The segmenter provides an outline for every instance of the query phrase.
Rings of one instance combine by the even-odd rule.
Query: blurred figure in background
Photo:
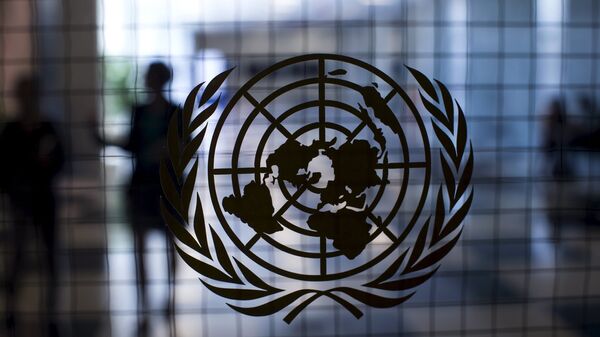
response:
[[[172,245],[169,239],[170,235],[162,219],[160,212],[160,200],[161,190],[159,172],[160,161],[163,157],[169,119],[177,107],[165,97],[164,89],[173,76],[169,66],[161,62],[153,62],[149,67],[145,76],[145,84],[149,92],[148,102],[132,107],[131,131],[128,139],[124,144],[110,142],[110,145],[116,145],[130,152],[134,159],[134,168],[128,191],[131,221],[133,230],[136,259],[136,268],[138,292],[138,311],[140,335],[145,335],[148,324],[146,314],[148,308],[147,291],[147,276],[144,255],[146,248],[146,239],[150,230],[159,230],[167,239],[169,298],[165,307],[165,313],[170,316],[174,308],[174,290],[173,283],[175,272],[175,256]],[[103,140],[104,145],[109,143]]]
[[[51,123],[42,117],[39,104],[40,100],[39,83],[36,77],[29,76],[19,79],[16,88],[19,109],[17,119],[7,124],[0,136],[0,150],[3,160],[0,170],[0,184],[10,199],[14,239],[12,241],[14,255],[9,257],[6,282],[7,306],[6,324],[10,335],[14,335],[16,330],[16,319],[15,312],[17,287],[22,277],[24,259],[23,254],[26,248],[31,247],[30,243],[35,239],[34,234],[41,239],[43,250],[39,251],[39,260],[45,264],[41,269],[47,272],[47,283],[46,297],[41,303],[46,306],[39,312],[47,314],[40,321],[45,325],[49,336],[58,335],[54,314],[56,303],[56,208],[53,181],[63,164],[64,157],[60,139]]]
[[[567,116],[564,99],[556,98],[550,102],[548,109],[547,119],[543,136],[542,144],[546,157],[546,168],[550,173],[552,180],[548,185],[548,190],[546,191],[548,219],[552,227],[551,230],[552,239],[556,241],[560,240],[560,232],[561,226],[565,217],[563,210],[570,198],[569,191],[565,183],[572,177],[572,171],[569,160],[567,160],[567,147],[570,140],[571,130],[570,126],[567,122]]]
[[[170,235],[162,219],[159,209],[161,191],[159,173],[160,160],[163,158],[168,124],[171,115],[177,107],[165,97],[164,89],[171,79],[171,68],[164,63],[156,62],[150,65],[145,76],[145,84],[149,91],[148,101],[144,104],[133,107],[132,112],[132,123],[129,139],[124,149],[131,152],[135,161],[129,191],[131,214],[135,243],[137,272],[138,278],[138,308],[147,309],[148,305],[146,288],[147,278],[144,256],[146,238],[150,230],[160,230],[166,237]],[[171,314],[173,310],[173,280],[175,272],[175,257],[171,243],[167,241],[169,296],[165,309],[167,314]],[[147,319],[144,312],[141,323],[142,332],[147,328]]]
[[[577,153],[587,154],[588,165],[591,165],[586,190],[587,194],[585,200],[582,200],[579,206],[585,206],[584,223],[592,225],[600,225],[600,195],[598,192],[598,186],[594,184],[594,179],[589,178],[598,176],[598,170],[593,168],[598,166],[598,154],[600,154],[600,126],[598,123],[598,111],[593,97],[582,95],[579,99],[579,105],[586,121],[585,125],[580,126],[580,131],[575,134],[571,142],[571,145]]]
[[[589,124],[596,113],[593,100],[587,96],[580,96],[578,100],[578,108],[587,124],[573,122],[568,119],[565,101],[558,98],[553,100],[549,106],[542,145],[546,156],[546,167],[552,178],[546,194],[547,201],[548,217],[552,227],[552,236],[555,241],[560,240],[561,228],[569,223],[583,223],[588,224],[597,223],[600,218],[598,214],[599,196],[589,187],[590,182],[584,185],[576,183],[586,169],[582,165],[586,162],[581,160],[583,156],[588,156],[587,160],[591,160],[590,152],[598,152],[600,148],[600,129],[593,124]]]
[[[570,139],[571,128],[567,122],[567,117],[564,101],[556,97],[550,104],[548,110],[543,143],[543,147],[545,151],[552,177],[559,180],[569,177],[571,170],[569,163],[566,159],[566,148]]]

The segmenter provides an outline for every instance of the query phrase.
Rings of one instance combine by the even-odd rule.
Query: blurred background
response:
[[[0,116],[2,124],[2,189],[0,221],[0,310],[3,318],[0,336],[547,336],[600,336],[600,111],[597,104],[600,73],[600,2],[589,0],[277,0],[195,0],[0,0]],[[170,259],[168,238],[153,214],[134,191],[153,188],[152,171],[154,154],[147,154],[137,138],[160,140],[161,131],[141,127],[145,122],[132,117],[132,111],[157,111],[155,125],[162,125],[161,113],[182,102],[193,87],[236,65],[223,90],[223,98],[229,98],[246,80],[269,65],[292,56],[316,52],[341,54],[369,62],[400,82],[414,99],[419,96],[404,66],[409,65],[445,83],[466,112],[475,158],[473,184],[476,194],[460,241],[437,273],[410,301],[391,309],[366,309],[359,321],[331,301],[317,301],[289,326],[278,316],[254,318],[236,314],[198,281],[198,275],[179,259]],[[145,268],[135,261],[144,250]],[[204,180],[197,181],[198,189],[207,186]],[[301,69],[291,78],[305,76]],[[31,193],[43,195],[32,202]],[[198,156],[207,155],[204,146]]]

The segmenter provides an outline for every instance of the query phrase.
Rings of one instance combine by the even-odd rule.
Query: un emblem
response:
[[[389,76],[372,65],[350,57],[330,54],[311,54],[286,59],[263,70],[239,88],[219,114],[221,96],[217,93],[232,69],[219,74],[206,85],[200,84],[191,91],[183,107],[173,114],[168,131],[168,158],[161,163],[161,210],[165,221],[176,239],[175,246],[182,259],[201,276],[201,282],[216,295],[235,301],[228,306],[244,314],[257,316],[270,315],[285,309],[287,324],[319,297],[326,297],[344,307],[357,318],[362,317],[361,306],[385,308],[401,304],[413,295],[416,287],[430,278],[439,268],[441,259],[454,247],[462,231],[462,223],[471,205],[473,193],[470,183],[473,166],[473,154],[463,110],[444,85],[407,66],[417,85],[420,101],[416,102]],[[207,158],[197,156],[199,147],[209,138]],[[218,115],[210,137],[206,136],[209,118]],[[209,215],[219,221],[210,224],[205,220]],[[206,182],[206,186],[198,190],[197,181]],[[440,172],[439,179],[432,178],[432,172]]]

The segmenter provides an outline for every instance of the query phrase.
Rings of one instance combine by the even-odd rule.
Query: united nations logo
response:
[[[232,70],[221,73],[206,85],[200,84],[191,91],[182,109],[174,112],[168,131],[168,157],[161,165],[161,182],[163,189],[161,208],[164,219],[176,239],[175,246],[182,259],[201,276],[201,282],[216,295],[235,301],[228,306],[243,314],[259,316],[288,311],[284,319],[288,323],[318,298],[326,297],[344,307],[357,318],[362,317],[361,306],[384,308],[400,304],[411,297],[415,288],[432,276],[460,237],[463,221],[472,202],[473,193],[470,182],[473,165],[473,155],[463,110],[444,85],[407,66],[417,85],[420,101],[416,102],[390,77],[375,67],[357,59],[333,54],[312,54],[287,59],[271,66],[254,76],[233,95],[219,115],[221,96],[217,93]],[[198,156],[198,150],[207,137],[207,129],[211,134],[207,156]],[[197,181],[207,182],[207,186],[198,188]],[[303,77],[285,75],[290,73],[301,73]],[[218,220],[208,225],[207,217]]]

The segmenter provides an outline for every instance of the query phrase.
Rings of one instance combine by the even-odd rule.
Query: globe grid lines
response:
[[[358,60],[338,55],[322,54],[312,54],[292,58],[276,64],[262,71],[250,80],[233,96],[218,122],[211,142],[209,154],[209,188],[213,204],[218,205],[214,176],[220,174],[232,174],[232,180],[238,181],[237,174],[255,174],[268,173],[268,168],[259,167],[253,168],[237,168],[238,157],[232,156],[232,168],[214,168],[214,157],[216,145],[220,131],[227,117],[242,95],[257,82],[269,74],[281,68],[297,63],[318,60],[320,66],[324,66],[325,60],[334,61],[340,61],[355,65],[374,74],[392,86],[393,90],[384,97],[387,103],[394,95],[399,94],[409,108],[416,120],[423,142],[423,149],[425,156],[425,162],[411,162],[407,160],[401,163],[392,163],[385,166],[378,164],[377,169],[400,168],[425,168],[425,173],[421,197],[411,219],[406,225],[399,237],[383,252],[371,260],[358,267],[333,274],[325,272],[322,264],[320,275],[306,274],[300,274],[282,269],[263,260],[247,249],[245,245],[252,246],[261,237],[255,237],[247,243],[243,244],[228,225],[219,207],[215,207],[217,216],[222,224],[224,230],[232,240],[247,256],[260,265],[283,276],[309,281],[320,281],[337,279],[352,275],[367,269],[378,263],[396,249],[414,226],[424,205],[430,180],[430,157],[429,142],[426,136],[427,134],[417,109],[408,96],[387,74],[370,65]],[[281,93],[288,89],[292,84],[298,86],[317,83],[323,88],[325,83],[336,84],[356,89],[361,87],[353,83],[324,76],[324,68],[321,68],[319,77],[301,80],[280,88],[271,94]],[[401,148],[408,158],[408,153],[405,138]],[[268,121],[273,115],[265,113],[265,109],[259,109]],[[243,138],[248,126],[246,126],[246,130],[241,129],[238,139]],[[275,123],[276,128],[286,137],[286,132]],[[264,108],[268,103],[264,99],[259,107]],[[393,208],[399,208],[398,199]],[[271,238],[267,235],[263,235],[266,241]],[[321,130],[325,130],[326,126],[322,123]],[[323,236],[320,243],[324,242]],[[404,170],[406,174],[409,170]]]
[[[242,168],[243,172],[255,173],[255,181],[262,181],[261,174],[268,173],[271,169],[259,166],[265,145],[273,131],[277,129],[288,139],[296,139],[308,131],[319,128],[319,137],[324,136],[324,130],[331,129],[339,131],[347,136],[345,143],[352,141],[362,130],[367,125],[358,110],[343,102],[329,100],[321,101],[317,100],[300,103],[290,108],[275,118],[264,106],[265,104],[254,99],[252,95],[245,92],[243,95],[256,107],[245,123],[250,125],[259,112],[267,115],[271,123],[261,138],[255,154],[255,166],[261,169],[253,171],[249,168]],[[322,107],[329,106],[343,109],[361,120],[360,124],[351,132],[341,125],[329,122],[325,119],[318,122],[304,125],[289,136],[290,132],[285,127],[282,122],[295,113],[316,106]],[[374,240],[382,230],[393,242],[398,239],[387,227],[388,223],[380,222],[372,213],[374,208],[378,203],[384,192],[385,184],[382,185],[375,198],[367,210],[369,217],[379,229],[370,235],[370,241]],[[293,205],[298,209],[306,213],[314,214],[317,210],[298,203],[299,195],[292,196],[288,191],[283,180],[279,179],[278,183],[282,193],[287,200],[286,205]],[[303,235],[320,236],[317,231],[307,229],[297,226],[283,218],[281,212],[277,211],[274,216],[281,225]],[[403,163],[394,163],[390,166],[383,163],[377,163],[377,168],[384,169],[383,180],[387,180],[387,171],[389,167],[396,168],[424,167],[426,163],[420,162],[413,165]],[[242,137],[238,137],[234,154],[239,153]],[[342,255],[338,251],[331,253],[321,252],[329,257]],[[260,236],[255,235],[250,241],[252,246]],[[396,91],[392,91],[385,98],[390,99],[395,95]],[[395,212],[390,212],[389,219],[391,220]],[[242,172],[229,171],[234,175]],[[325,118],[319,111],[319,118]],[[372,133],[377,131],[370,126]],[[278,244],[274,244],[278,248],[283,248]],[[403,181],[409,180],[407,175]],[[222,169],[222,173],[229,172]],[[239,192],[239,185],[236,185],[237,189]],[[305,191],[305,185],[301,191]],[[312,190],[309,184],[308,189]]]
[[[285,130],[282,134],[288,139],[295,140],[307,132],[318,128],[320,137],[325,129],[333,129],[339,131],[348,137],[345,142],[351,142],[360,132],[362,128],[360,125],[351,132],[341,125],[324,120],[317,123],[306,124],[289,136],[285,136],[290,133],[285,127],[282,122],[293,114],[316,105],[320,101],[308,101],[292,107],[275,118],[268,118],[271,123],[269,128],[263,135],[255,154],[255,165],[260,168],[260,173],[244,167],[243,172],[255,173],[255,181],[262,181],[261,175],[270,172],[269,168],[260,167],[260,163],[266,142],[274,129]],[[292,205],[305,213],[314,214],[319,210],[300,204],[297,200],[310,186],[303,185],[291,196],[283,180],[277,179],[281,192],[287,200],[284,204],[273,216],[281,225],[298,233],[304,235],[322,237],[317,231],[303,228],[295,225],[282,216],[286,209]],[[373,201],[366,210],[368,218],[376,225],[377,229],[370,235],[369,242],[372,242],[382,231],[393,243],[398,239],[387,227],[390,221],[381,222],[372,212],[379,202],[384,192],[386,184],[382,183]],[[294,250],[265,235],[261,235],[257,233],[245,244],[245,248],[250,248],[261,238],[277,248],[290,253],[307,257],[316,257],[316,254]],[[344,103],[335,101],[329,101],[329,105],[339,107],[347,111],[353,111],[353,115],[361,120],[361,124],[367,125],[356,110]],[[262,104],[253,98],[250,100],[256,108],[251,115],[256,117],[258,111],[269,116],[273,116]],[[320,244],[320,258],[336,257],[343,254],[339,251],[327,252],[325,244]],[[384,170],[382,182],[387,180],[387,175],[388,166],[384,163],[377,163],[378,167]],[[395,168],[408,168],[402,163],[394,163]],[[236,140],[236,147],[234,151],[234,155],[240,151],[238,145],[242,142]],[[389,221],[393,218],[395,210],[388,215]],[[248,118],[246,122],[249,126],[254,119]],[[252,97],[250,94],[244,93],[243,97]],[[403,181],[408,181],[407,175]],[[222,171],[223,173],[227,173],[226,169]],[[242,141],[242,136],[237,138]],[[322,102],[319,106],[325,106]],[[375,132],[372,126],[371,131]],[[399,196],[401,200],[403,195]]]
[[[271,126],[277,129],[281,134],[287,138],[297,138],[295,137],[290,137],[290,133],[282,124],[280,119],[286,117],[286,113],[276,118],[264,107],[271,101],[270,97],[276,98],[279,94],[272,93],[269,98],[264,99],[262,102],[258,102],[255,98],[246,91],[243,95],[255,108],[250,118],[248,118],[236,141],[236,148],[234,151],[234,158],[237,158],[236,153],[239,153],[239,146],[247,128],[251,123],[253,119],[259,112],[267,118],[271,122]],[[319,139],[324,141],[325,135],[325,130],[328,126],[325,120],[324,85],[324,59],[319,59],[319,101],[317,101],[319,109]],[[395,242],[397,238],[390,232],[388,228],[384,225],[372,214],[372,210],[369,210],[369,217],[376,225],[379,229],[383,230],[390,239]],[[255,235],[245,246],[250,248],[261,236],[269,241],[275,241],[267,239],[267,236]],[[362,126],[354,130],[353,134],[348,136],[348,142],[356,137],[364,126]],[[288,200],[285,205],[293,204],[302,192],[294,197],[285,195]],[[289,226],[290,223],[286,221],[278,221],[288,228],[298,231],[296,226]],[[260,146],[260,150],[256,151],[256,156],[258,162],[261,158],[263,147],[264,146]],[[397,92],[393,89],[386,97],[386,102],[390,100]],[[321,259],[327,255],[323,244],[321,244]],[[233,179],[235,189],[239,191],[239,185],[237,177]],[[345,81],[341,83],[348,87],[353,87],[355,84]],[[287,251],[287,247],[275,244],[277,248]],[[371,236],[370,241],[375,237],[379,235],[379,231],[377,231]],[[335,106],[343,103],[333,101],[329,105]],[[281,180],[278,181],[282,187],[282,191],[286,191]],[[262,139],[265,140],[270,132],[266,132]],[[260,181],[260,173],[256,174],[257,181]],[[406,143],[405,139],[401,139],[401,143]],[[361,118],[361,123],[367,124]],[[378,200],[371,205],[376,205]],[[288,110],[294,110],[295,106]],[[383,166],[385,171],[388,167]],[[321,270],[327,269],[322,266]],[[381,187],[385,189],[385,184]],[[300,251],[295,251],[296,255]],[[404,182],[409,178],[407,176]],[[320,242],[323,243],[323,237]],[[261,141],[261,145],[265,143]],[[382,193],[377,196],[380,197]],[[269,242],[273,244],[276,242]],[[353,114],[358,115],[358,113]]]
[[[276,120],[277,125],[281,125],[283,121],[293,114],[307,108],[318,106],[329,106],[341,109],[352,114],[359,119],[366,125],[362,115],[357,109],[343,102],[328,100],[321,101],[317,100],[313,100],[295,105],[278,116]],[[363,127],[360,125],[351,133],[343,126],[326,121],[308,124],[295,131],[292,138],[295,139],[307,130],[310,130],[315,124],[319,126],[319,134],[328,127],[344,133],[347,137],[346,142],[353,140],[360,132]],[[258,145],[255,155],[255,166],[260,168],[260,164],[265,145],[271,134],[275,130],[275,125],[269,125],[263,135]],[[378,192],[376,197],[368,208],[371,213],[382,196],[386,185],[383,185]],[[284,219],[282,219],[287,227],[300,233],[310,235],[310,231],[306,232],[306,230],[296,226]],[[299,203],[295,203],[295,207],[307,213],[312,214],[314,210],[307,207]],[[406,141],[402,132],[399,139],[403,146],[403,155],[408,157]],[[282,192],[288,200],[290,195],[283,181],[279,179],[279,184]],[[340,81],[340,83],[355,90],[359,88],[356,84],[346,81]],[[246,121],[245,124],[250,125],[256,115],[256,108]],[[236,150],[239,152],[242,137],[238,137],[239,142],[236,142]],[[261,177],[259,173],[255,173],[255,181],[262,181]],[[409,178],[407,170],[402,182],[407,182]],[[275,95],[270,95],[263,100],[271,101]],[[369,127],[373,133],[377,132],[372,123]],[[377,231],[371,236],[371,240],[381,233]],[[388,218],[391,220],[395,212],[391,212]],[[385,97],[390,98],[395,95],[389,94]],[[402,192],[400,196],[400,202],[404,195]],[[385,179],[387,179],[387,172],[384,172]],[[248,127],[242,126],[243,131]],[[239,188],[237,190],[239,194]]]

